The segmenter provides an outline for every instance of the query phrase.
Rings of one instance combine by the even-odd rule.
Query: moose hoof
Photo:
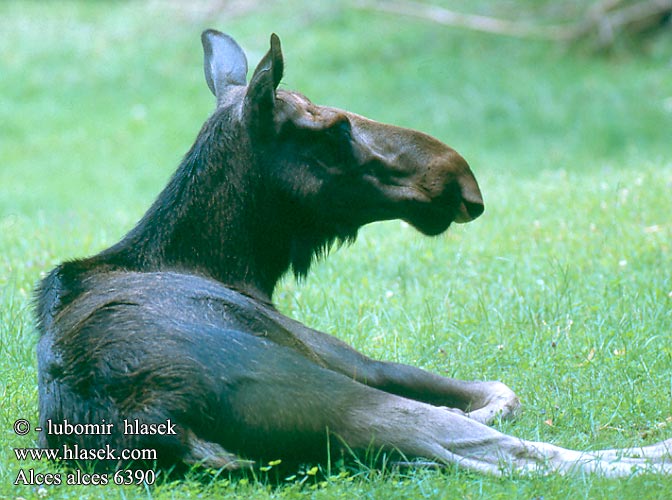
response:
[[[197,465],[203,467],[214,469],[236,470],[250,468],[254,465],[254,462],[242,459],[235,455],[224,450],[219,444],[203,440],[197,437],[190,431],[188,431],[188,444],[189,448],[187,454],[183,457],[183,461],[189,465]]]
[[[484,382],[487,393],[481,407],[467,413],[468,417],[481,423],[488,424],[498,419],[508,420],[515,417],[520,407],[520,401],[516,394],[507,386],[500,382]]]

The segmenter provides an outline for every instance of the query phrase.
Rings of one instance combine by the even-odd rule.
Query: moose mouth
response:
[[[460,224],[469,222],[480,216],[484,211],[484,206],[481,200],[470,200],[462,199],[457,203],[438,203],[436,202],[419,205],[412,207],[408,216],[403,219],[414,227],[423,234],[429,236],[436,236],[446,231],[453,222]]]
[[[456,209],[448,207],[439,207],[427,206],[413,210],[411,214],[403,219],[423,234],[427,236],[436,236],[446,231],[454,221],[458,220],[459,214]]]

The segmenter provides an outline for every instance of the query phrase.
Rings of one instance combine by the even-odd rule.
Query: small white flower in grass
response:
[[[43,498],[45,498],[48,494],[47,488],[41,487],[39,489],[38,487],[37,493],[38,497]]]
[[[595,355],[595,349],[591,348],[585,360],[577,365],[577,366],[581,367],[586,366],[594,359]]]
[[[389,299],[390,298],[394,296],[394,292],[390,290],[389,290],[385,292],[385,297]]]
[[[499,344],[498,346],[497,344],[497,348],[499,351],[503,351],[505,347],[503,344]]]
[[[628,263],[626,259],[621,259],[618,264],[619,264],[620,267],[626,267]]]

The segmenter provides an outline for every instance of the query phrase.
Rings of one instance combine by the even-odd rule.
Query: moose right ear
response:
[[[210,29],[203,32],[201,37],[204,53],[204,66],[205,76],[208,86],[217,99],[218,103],[222,101],[224,96],[232,86],[246,86],[247,68],[247,60],[243,51],[233,38],[218,31]]]
[[[245,109],[247,117],[251,124],[265,128],[273,122],[273,114],[275,102],[275,93],[283,75],[284,64],[280,41],[276,34],[272,34],[270,38],[270,48],[261,60],[252,75],[245,97]]]

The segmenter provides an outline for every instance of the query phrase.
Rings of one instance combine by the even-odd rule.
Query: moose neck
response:
[[[206,125],[192,148],[166,187],[138,224],[118,243],[94,258],[117,267],[142,271],[171,270],[203,274],[262,301],[270,302],[275,285],[291,265],[293,248],[296,244],[278,208],[268,204],[273,197],[265,189],[258,176],[251,173],[255,165],[243,163],[253,161],[235,149],[217,147]],[[235,144],[240,141],[228,141]]]

